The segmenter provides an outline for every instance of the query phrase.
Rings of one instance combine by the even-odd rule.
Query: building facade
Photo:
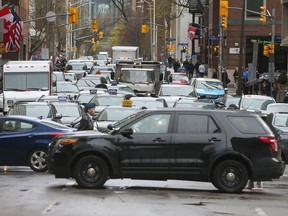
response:
[[[269,61],[269,57],[263,55],[263,45],[271,43],[272,39],[273,23],[275,23],[275,70],[282,71],[287,69],[287,52],[286,48],[281,46],[282,11],[281,0],[270,1],[264,0],[245,0],[245,7],[244,30],[243,35],[244,39],[243,50],[243,67],[245,67],[256,58],[257,66],[256,68],[259,73],[268,72]],[[243,2],[238,0],[229,0],[228,19],[227,29],[221,32],[221,19],[219,15],[219,4],[220,0],[210,0],[209,5],[209,19],[207,41],[209,56],[207,64],[209,64],[209,68],[216,68],[222,59],[222,64],[224,68],[233,69],[239,66],[240,55],[240,44],[241,34],[242,8]],[[264,23],[260,22],[261,12],[260,6],[266,6],[267,21]],[[259,44],[257,49],[253,48],[255,43]],[[272,12],[275,9],[275,16],[271,18]],[[221,60],[220,54],[224,54]],[[222,49],[220,53],[217,48]]]

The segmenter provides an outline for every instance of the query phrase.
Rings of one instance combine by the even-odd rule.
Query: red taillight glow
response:
[[[49,135],[54,137],[64,134],[64,132],[53,132],[55,133],[50,133]]]
[[[278,152],[278,145],[277,138],[273,137],[259,137],[260,140],[268,144],[271,148],[274,153]]]

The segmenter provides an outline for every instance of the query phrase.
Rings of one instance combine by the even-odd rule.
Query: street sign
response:
[[[220,37],[218,36],[209,36],[208,39],[213,41],[220,40]]]
[[[174,38],[166,38],[166,41],[176,41],[176,39]]]
[[[55,12],[51,11],[50,11],[46,13],[46,20],[49,22],[54,22],[56,20],[56,16]]]
[[[187,46],[189,44],[187,43],[181,43],[181,42],[177,44],[180,46]]]

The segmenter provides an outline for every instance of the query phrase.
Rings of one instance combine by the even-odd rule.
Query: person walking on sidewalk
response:
[[[205,71],[205,66],[201,63],[199,66],[198,70],[199,72],[199,77],[204,77]]]

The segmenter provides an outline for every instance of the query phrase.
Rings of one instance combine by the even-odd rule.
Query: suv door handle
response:
[[[163,142],[167,142],[161,138],[157,138],[152,141],[158,143]]]
[[[213,137],[210,139],[207,140],[212,143],[221,141],[221,139],[217,139],[216,137]]]

